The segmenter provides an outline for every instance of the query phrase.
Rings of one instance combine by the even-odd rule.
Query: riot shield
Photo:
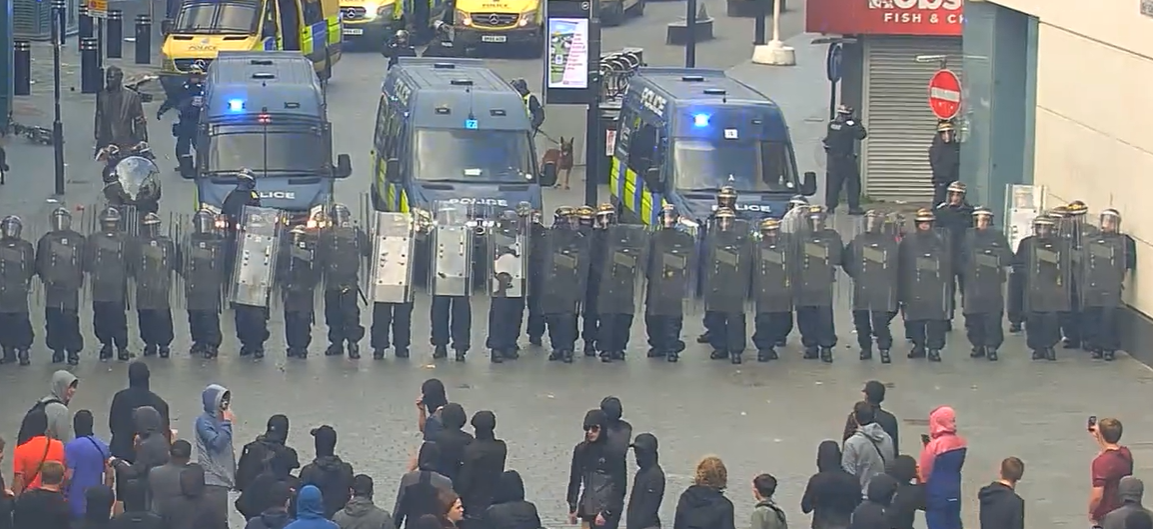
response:
[[[1025,284],[1024,311],[1043,313],[1067,311],[1071,308],[1073,276],[1073,252],[1071,248],[1071,241],[1060,237],[1054,237],[1043,239],[1033,238],[1024,256],[1025,266]]]
[[[277,258],[281,248],[281,231],[280,212],[272,208],[245,206],[240,215],[239,231],[236,241],[235,255],[229,299],[233,303],[256,307],[267,307],[275,275]]]
[[[831,306],[836,296],[836,283],[837,268],[843,248],[835,231],[825,230],[814,232],[803,229],[796,237],[793,247],[793,256],[795,276],[794,282],[794,304],[799,307],[816,307]]]
[[[964,314],[983,313],[998,313],[1004,310],[1003,284],[1007,281],[1007,270],[1012,264],[1013,255],[1006,238],[997,230],[990,228],[981,230],[969,228],[961,247],[963,255],[961,275],[965,278],[962,300]]]
[[[161,310],[169,307],[172,278],[172,274],[175,269],[175,248],[171,240],[166,237],[146,238],[141,237],[133,241],[130,254],[130,267],[133,274],[133,283],[137,308],[144,310]]]
[[[474,235],[483,230],[471,216],[468,206],[454,203],[438,202],[434,206],[434,220],[431,228],[429,290],[433,296],[469,296],[472,289],[472,258]]]
[[[1005,221],[1004,233],[1012,249],[1015,253],[1021,240],[1031,235],[1033,220],[1045,211],[1045,199],[1048,189],[1044,186],[1010,184],[1006,188]]]
[[[599,314],[634,314],[643,289],[644,268],[647,262],[649,233],[642,225],[632,225],[616,224],[608,227],[605,236],[605,250],[597,296],[597,310]]]
[[[1122,294],[1126,275],[1134,258],[1134,244],[1128,236],[1120,233],[1104,233],[1098,230],[1090,230],[1083,234],[1081,240],[1078,292],[1082,307],[1120,307],[1123,301]]]
[[[951,254],[947,239],[941,237],[933,232],[921,232],[917,231],[903,238],[900,244],[901,261],[899,266],[902,296],[906,318],[925,320],[947,320],[953,307],[952,270]]]
[[[737,219],[728,230],[720,230],[714,221],[710,226],[704,240],[705,250],[703,260],[704,270],[701,296],[705,311],[732,313],[745,312],[745,303],[748,299],[751,289],[752,250],[750,225],[746,221]]]
[[[414,280],[412,263],[415,252],[415,225],[411,216],[403,213],[376,212],[373,218],[372,236],[373,240],[371,257],[368,273],[369,280],[368,301],[375,303],[404,303],[411,302],[414,296],[413,285]]]
[[[518,219],[496,219],[488,229],[485,238],[485,246],[489,262],[485,268],[489,271],[489,295],[494,297],[515,298],[525,298],[528,292],[529,264],[529,225]]]
[[[757,313],[788,312],[793,309],[792,275],[793,255],[793,244],[789,239],[795,235],[782,233],[774,237],[765,237],[759,233],[754,236],[755,241],[752,289]]]
[[[692,299],[696,285],[699,262],[698,247],[698,232],[690,228],[679,229],[659,230],[652,234],[648,263],[646,294],[646,310],[649,315],[682,315],[685,310],[686,301]]]
[[[221,309],[228,272],[224,268],[226,248],[226,241],[217,235],[189,233],[181,237],[180,263],[178,270],[183,286],[184,305],[189,310],[217,311]]]
[[[897,312],[897,291],[899,276],[898,241],[889,229],[885,228],[880,232],[865,232],[855,237],[849,244],[844,258],[846,270],[851,272],[853,288],[853,310],[885,312]]]
[[[546,314],[560,314],[576,312],[578,306],[583,300],[587,288],[591,254],[589,237],[573,229],[556,227],[548,229],[543,238],[544,246],[541,251],[542,283],[539,290],[541,311]]]

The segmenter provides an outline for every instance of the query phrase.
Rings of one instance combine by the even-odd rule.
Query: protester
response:
[[[347,503],[351,496],[350,491],[354,476],[353,467],[336,455],[337,433],[331,426],[323,425],[310,431],[313,437],[316,458],[299,472],[301,485],[315,485],[321,491],[324,502],[324,516],[329,519]]]
[[[370,476],[361,474],[354,477],[351,490],[352,497],[345,506],[333,516],[333,521],[342,529],[394,529],[395,523],[390,513],[376,506],[373,501],[374,489],[374,482]]]
[[[272,485],[276,483],[283,483],[292,490],[298,490],[300,486],[300,480],[291,475],[291,469],[299,467],[299,462],[295,460],[297,456],[295,450],[282,450],[274,453],[267,465],[267,469],[260,473],[239,496],[233,505],[246,520],[260,515],[268,509],[277,505],[277,499],[271,496]]]
[[[314,485],[306,485],[301,488],[296,500],[296,518],[285,527],[285,529],[338,529],[337,525],[326,517],[325,510],[326,502],[322,495],[322,491]]]
[[[294,461],[296,465],[289,468],[289,472],[299,467],[299,457],[294,449],[286,445],[289,431],[289,418],[281,413],[270,417],[267,423],[266,432],[257,436],[255,440],[247,444],[243,447],[237,467],[236,478],[236,488],[244,492],[257,476],[268,469],[268,465],[273,457],[280,452],[291,452],[290,458],[282,458],[282,461]]]
[[[245,526],[245,529],[283,529],[291,520],[289,509],[293,492],[286,483],[280,482],[271,485],[267,494],[271,505],[256,517],[250,518]]]
[[[87,488],[84,492],[84,502],[86,509],[79,521],[74,521],[71,529],[107,529],[111,524],[112,511],[115,500],[113,489],[109,486],[98,484]],[[75,502],[77,498],[69,495],[69,502]]]
[[[893,496],[897,490],[898,484],[895,479],[886,474],[880,474],[870,481],[865,500],[852,513],[849,529],[891,529],[886,518],[886,510],[890,505]]]
[[[162,420],[158,411],[150,406],[142,406],[133,411],[138,440],[136,444],[136,454],[132,464],[117,458],[111,458],[111,463],[117,472],[119,480],[140,481],[139,488],[145,492],[145,508],[150,509],[151,499],[148,495],[149,489],[148,478],[151,470],[168,462],[170,447],[165,432],[161,432]]]
[[[163,518],[147,509],[145,505],[146,489],[142,488],[143,484],[140,480],[128,480],[120,487],[125,494],[117,498],[123,504],[123,512],[115,516],[109,526],[113,529],[168,529]]]
[[[544,527],[540,520],[536,505],[526,500],[524,483],[519,473],[514,470],[507,470],[501,474],[492,505],[483,513],[479,527],[483,529],[537,529]]]
[[[464,447],[464,459],[459,478],[454,484],[454,488],[459,491],[466,511],[470,517],[480,517],[491,504],[505,468],[507,453],[507,447],[504,441],[495,438],[496,418],[492,411],[478,411],[471,420],[475,435],[475,440]]]
[[[417,460],[417,469],[409,472],[401,478],[396,502],[393,511],[395,525],[399,529],[406,520],[412,521],[407,525],[412,526],[424,515],[439,516],[439,491],[452,491],[453,487],[452,481],[435,470],[440,457],[438,445],[431,442],[424,442],[419,449]]]
[[[1153,515],[1153,511],[1143,507],[1142,503],[1144,488],[1143,481],[1133,476],[1127,476],[1121,479],[1118,488],[1118,494],[1122,502],[1121,506],[1106,515],[1101,522],[1102,529],[1126,529],[1126,520],[1133,512],[1142,512]]]
[[[84,517],[86,510],[86,489],[103,484],[110,487],[115,483],[109,461],[111,455],[109,446],[93,435],[94,418],[89,410],[80,410],[73,416],[73,427],[76,438],[65,445],[65,454],[66,468],[69,475],[67,482],[66,492],[73,519],[77,520]]]
[[[206,508],[215,514],[216,520],[227,523],[228,515],[228,493],[235,485],[236,460],[234,446],[232,425],[234,418],[231,408],[231,392],[222,386],[210,383],[202,392],[203,413],[197,417],[195,424],[197,462],[206,472],[206,487],[204,495],[206,499]]]
[[[1121,506],[1122,502],[1118,492],[1120,480],[1133,472],[1133,458],[1129,449],[1119,444],[1123,431],[1121,422],[1113,418],[1104,418],[1095,424],[1091,424],[1089,429],[1100,449],[1091,466],[1092,480],[1092,488],[1089,501],[1089,517],[1091,522],[1098,526],[1108,513]]]
[[[842,466],[845,471],[855,476],[859,480],[861,497],[867,496],[868,485],[873,477],[883,474],[887,463],[895,459],[895,451],[892,440],[880,425],[875,422],[874,409],[870,403],[862,401],[854,406],[854,420],[857,425],[856,432],[845,441],[842,456]]]
[[[166,515],[165,509],[171,501],[183,496],[181,481],[181,472],[191,463],[191,444],[185,440],[175,440],[169,449],[169,461],[165,464],[151,469],[148,480],[149,494],[152,512],[162,516]]]
[[[696,467],[694,484],[688,487],[680,496],[675,509],[673,529],[735,529],[734,507],[731,501],[722,494],[727,486],[727,469],[719,457],[709,456],[701,460]]]
[[[777,479],[769,474],[760,474],[753,481],[753,492],[756,503],[751,518],[750,529],[787,529],[787,523],[785,514],[775,503],[773,499],[777,486]]]
[[[1125,529],[1153,529],[1153,516],[1145,512],[1133,512],[1128,514],[1125,520]]]
[[[886,512],[891,529],[913,529],[917,510],[924,511],[925,507],[924,487],[919,483],[917,463],[913,457],[908,455],[898,455],[895,460],[887,465],[886,474],[895,479],[898,484],[897,490]]]
[[[653,434],[643,433],[638,435],[632,445],[638,469],[635,474],[626,512],[626,529],[646,529],[660,527],[659,509],[662,505],[666,482],[663,470],[659,464],[658,451],[658,440]]]
[[[163,519],[167,529],[227,529],[227,523],[220,524],[214,513],[206,505],[206,501],[204,496],[206,477],[204,469],[199,464],[189,464],[182,469],[179,476],[181,495],[171,500],[169,504],[165,506]]]
[[[463,485],[459,479],[466,447],[474,441],[473,436],[462,430],[468,419],[465,410],[459,403],[448,403],[440,411],[440,429],[431,440],[437,443],[440,458],[437,463],[436,471],[452,480],[456,491],[460,493]]]
[[[817,453],[817,464],[818,472],[809,479],[802,497],[801,507],[804,514],[812,513],[811,529],[843,529],[848,526],[852,513],[861,501],[860,484],[857,478],[842,469],[842,454],[837,442],[829,440],[820,443]]]
[[[886,395],[886,387],[881,381],[872,380],[867,382],[862,391],[865,402],[869,403],[874,409],[874,421],[888,434],[892,441],[895,455],[900,455],[899,432],[899,422],[895,416],[881,407]],[[842,441],[846,441],[858,430],[854,412],[850,412],[847,418]]]
[[[584,439],[575,446],[572,458],[571,469],[566,497],[569,509],[569,522],[575,524],[579,518],[584,526],[603,525],[621,512],[623,505],[618,500],[623,498],[613,489],[625,486],[624,482],[614,482],[615,476],[605,429],[607,418],[600,408],[587,411],[583,423]]]
[[[441,523],[441,527],[445,529],[455,529],[459,527],[464,518],[464,511],[463,504],[459,496],[455,492],[449,491],[441,491],[439,497],[441,509],[439,519]]]
[[[928,529],[961,529],[961,492],[962,468],[967,454],[966,441],[957,434],[955,411],[951,407],[942,406],[933,410],[929,416],[929,441],[922,449],[919,465],[921,482],[925,485],[925,518]]]
[[[616,501],[623,505],[628,478],[627,467],[627,456],[632,440],[632,425],[623,419],[623,405],[617,397],[610,396],[605,398],[600,402],[600,407],[606,418],[605,428],[606,440],[609,452],[612,456],[614,482],[621,485],[614,490],[621,497]],[[603,529],[614,529],[618,526],[621,513],[617,512],[615,518],[607,520]]]
[[[133,414],[136,409],[143,406],[150,406],[160,413],[162,425],[161,431],[170,436],[170,421],[169,406],[164,400],[149,389],[150,381],[150,372],[147,364],[141,361],[133,361],[128,368],[129,386],[117,392],[114,396],[109,411],[109,426],[112,436],[110,441],[111,455],[130,463],[134,461],[134,439],[137,432]]]
[[[1023,499],[1014,491],[1018,482],[1023,476],[1024,463],[1016,457],[1009,457],[1002,461],[998,480],[984,487],[978,492],[980,529],[1024,529],[1025,506]],[[1125,529],[1122,517],[1115,520],[1119,523],[1113,529]],[[1137,505],[1140,509],[1140,490],[1138,490]],[[1107,516],[1104,529],[1110,529]]]
[[[65,467],[65,448],[62,442],[49,436],[49,419],[44,409],[31,411],[25,418],[22,429],[31,432],[40,432],[15,448],[13,454],[13,480],[11,489],[15,494],[19,495],[26,490],[32,490],[40,487],[44,467],[49,461]]]
[[[79,379],[69,371],[59,370],[52,375],[49,395],[41,399],[40,403],[44,404],[43,409],[48,418],[48,431],[52,438],[65,443],[71,441],[74,437],[72,426],[72,418],[68,406],[78,388]]]
[[[50,460],[44,463],[31,487],[20,494],[16,500],[13,511],[13,528],[18,529],[70,529],[71,521],[71,514],[61,487],[65,477],[65,466],[59,462]]]
[[[445,388],[442,382],[435,378],[431,378],[422,383],[421,395],[416,402],[418,413],[418,428],[422,432],[424,441],[434,441],[442,426],[440,415],[442,408],[448,404]]]

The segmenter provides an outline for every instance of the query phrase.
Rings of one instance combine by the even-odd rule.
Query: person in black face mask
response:
[[[495,438],[496,417],[492,411],[478,411],[472,418],[471,422],[476,436],[475,440],[464,448],[464,459],[460,474],[455,487],[460,493],[466,516],[473,518],[481,517],[492,503],[495,494],[499,489],[506,462],[507,447],[504,441]]]
[[[820,443],[817,456],[818,472],[810,477],[802,497],[801,505],[802,511],[806,514],[812,513],[812,529],[843,529],[848,526],[853,512],[861,499],[861,487],[857,478],[845,471],[841,465],[842,454],[837,441],[827,440]]]
[[[316,458],[300,471],[300,481],[302,486],[311,484],[321,490],[325,512],[325,517],[330,519],[337,511],[341,510],[350,498],[354,474],[352,466],[334,453],[337,440],[337,433],[331,426],[323,425],[310,431],[313,436]]]
[[[518,472],[514,470],[507,470],[502,473],[493,500],[493,505],[487,508],[481,521],[480,525],[486,528],[501,529],[538,529],[543,526],[540,520],[536,506],[531,502],[525,500],[525,489],[523,481]]]
[[[604,431],[613,471],[612,478],[618,485],[615,490],[619,496],[618,500],[622,505],[626,496],[627,470],[627,454],[632,442],[632,425],[621,418],[623,414],[623,406],[618,398],[611,396],[602,399],[600,407],[606,418]],[[605,525],[606,529],[614,529],[619,523],[620,511],[615,511],[618,517],[608,520]]]
[[[602,410],[595,409],[587,412],[583,422],[585,437],[574,449],[566,498],[569,509],[569,523],[574,524],[580,519],[582,528],[587,529],[594,527],[605,526],[612,520],[618,518],[623,507],[621,503],[623,496],[616,491],[625,485],[615,479],[611,450],[607,441],[606,428],[607,418]]]
[[[237,490],[245,491],[257,476],[266,470],[272,458],[284,453],[284,459],[294,462],[287,470],[299,468],[298,453],[292,448],[285,445],[289,431],[289,420],[286,415],[278,414],[270,417],[267,423],[266,432],[257,436],[255,440],[245,445],[242,450],[242,454],[238,462],[235,480]]]
[[[459,495],[463,490],[462,484],[459,480],[461,468],[463,467],[466,448],[474,441],[473,436],[462,430],[467,420],[466,412],[460,404],[450,403],[443,407],[440,413],[441,422],[443,427],[432,439],[438,446],[440,453],[440,457],[437,463],[436,471],[453,481],[454,489]]]
[[[634,477],[631,495],[628,502],[626,518],[626,529],[647,529],[661,526],[659,515],[666,484],[665,475],[658,461],[658,439],[653,435],[646,432],[637,436],[632,445],[638,469]]]

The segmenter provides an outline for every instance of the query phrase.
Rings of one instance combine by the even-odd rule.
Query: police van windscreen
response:
[[[672,142],[675,187],[679,189],[714,190],[726,185],[735,187],[739,191],[774,192],[791,192],[795,189],[796,179],[795,165],[791,149],[785,142],[744,140],[677,139]]]
[[[320,172],[326,165],[322,134],[296,131],[264,131],[257,129],[250,129],[243,132],[224,133],[211,136],[207,150],[207,174],[234,172],[243,168],[250,168],[260,177],[266,174],[273,176],[303,173],[308,174]]]
[[[199,2],[185,3],[175,19],[174,26],[175,33],[226,34],[255,34],[257,27],[259,5],[255,2],[235,1],[224,2]]]
[[[535,165],[528,133],[524,131],[423,129],[415,132],[414,173],[416,179],[429,181],[448,180],[505,183],[523,183],[535,180]]]

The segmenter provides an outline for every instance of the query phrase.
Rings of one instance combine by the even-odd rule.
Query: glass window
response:
[[[415,138],[414,160],[415,178],[423,180],[472,180],[488,182],[525,183],[535,180],[535,166],[527,132],[520,131],[466,130],[426,130],[417,130]]]
[[[251,2],[229,2],[227,3],[188,3],[183,5],[174,23],[176,32],[185,32],[206,34],[256,34],[258,18],[258,4]]]
[[[207,152],[208,173],[234,172],[243,168],[249,168],[255,171],[258,177],[264,173],[284,175],[294,173],[314,173],[323,169],[327,163],[324,158],[323,139],[320,134],[293,132],[252,132],[221,133],[210,137]]]
[[[303,12],[305,24],[310,25],[321,21],[323,18],[321,7],[318,0],[303,0],[304,10]]]
[[[681,139],[673,141],[673,153],[676,188],[683,189],[715,190],[728,184],[740,191],[757,191],[788,192],[795,189],[796,179],[794,158],[788,144],[781,142],[764,142],[749,140],[726,140]]]

